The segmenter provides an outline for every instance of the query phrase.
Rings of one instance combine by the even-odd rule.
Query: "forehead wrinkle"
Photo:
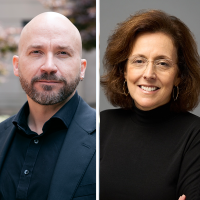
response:
[[[27,50],[32,49],[40,49],[44,48],[44,45],[36,44],[32,44],[28,46],[27,49]]]

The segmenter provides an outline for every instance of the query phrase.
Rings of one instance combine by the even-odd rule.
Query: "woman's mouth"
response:
[[[154,86],[145,86],[139,85],[140,88],[145,91],[152,92],[150,91],[155,91],[161,88]]]

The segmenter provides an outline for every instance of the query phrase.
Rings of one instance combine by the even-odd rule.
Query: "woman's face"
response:
[[[176,63],[177,61],[177,52],[176,48],[173,43],[171,38],[163,33],[159,32],[157,33],[145,33],[138,35],[133,45],[132,51],[127,62],[126,70],[124,74],[125,78],[127,82],[128,89],[131,96],[134,100],[135,104],[139,109],[144,110],[151,110],[167,103],[170,101],[173,87],[179,85],[180,79],[178,76],[178,67]],[[145,66],[141,67],[141,63],[144,63],[146,59],[149,61]],[[152,61],[158,60],[162,59],[155,66]]]

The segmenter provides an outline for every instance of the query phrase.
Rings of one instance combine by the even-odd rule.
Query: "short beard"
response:
[[[19,79],[22,87],[25,92],[32,100],[41,105],[53,105],[61,102],[65,100],[75,91],[78,84],[80,80],[80,71],[79,73],[75,79],[69,83],[67,83],[67,80],[63,77],[58,77],[53,73],[50,74],[44,73],[40,76],[36,76],[32,78],[31,83],[28,83],[22,75],[23,74],[19,73]],[[38,92],[34,86],[34,83],[41,80],[52,80],[62,82],[64,83],[63,87],[57,92],[54,92],[53,90],[54,86],[42,84],[43,92]]]

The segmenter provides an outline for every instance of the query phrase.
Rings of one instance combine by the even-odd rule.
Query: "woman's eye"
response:
[[[142,63],[144,61],[140,60],[135,60],[136,63]]]
[[[165,61],[160,61],[159,63],[158,61],[158,65],[163,66],[169,66],[169,63]]]
[[[142,59],[136,59],[136,61],[135,59],[133,63],[140,64],[140,63],[144,63],[145,61]]]

